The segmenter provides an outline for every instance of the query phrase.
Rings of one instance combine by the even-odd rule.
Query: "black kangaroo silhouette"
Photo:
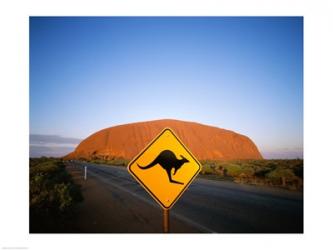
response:
[[[177,158],[173,152],[169,150],[164,150],[149,164],[146,166],[141,166],[137,164],[141,169],[148,169],[158,164],[167,172],[169,180],[172,183],[181,184],[183,185],[184,183],[176,181],[171,178],[171,171],[174,167],[175,170],[173,174],[174,176],[180,167],[181,168],[184,163],[189,162],[184,156],[180,155],[181,159],[177,159]]]

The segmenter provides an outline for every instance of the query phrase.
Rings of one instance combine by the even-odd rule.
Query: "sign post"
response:
[[[87,166],[85,166],[84,169],[84,178],[86,181],[87,177]]]
[[[169,210],[181,196],[201,170],[201,166],[199,162],[186,147],[170,128],[165,128],[161,133],[146,146],[129,164],[127,168],[129,172],[156,201],[163,209],[163,232],[169,232]]]
[[[169,210],[167,209],[163,209],[163,232],[165,233],[169,233]]]

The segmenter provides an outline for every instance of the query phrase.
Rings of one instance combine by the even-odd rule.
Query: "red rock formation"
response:
[[[121,158],[130,160],[135,156],[155,137],[166,127],[170,127],[180,138],[189,149],[199,160],[203,160],[207,159],[216,160],[249,159],[263,159],[255,144],[246,136],[227,130],[215,127],[204,125],[198,123],[167,119],[165,120],[160,120],[134,123],[116,126],[104,129],[97,132],[82,141],[73,152],[64,157],[67,159],[91,159],[95,158],[110,159]]]

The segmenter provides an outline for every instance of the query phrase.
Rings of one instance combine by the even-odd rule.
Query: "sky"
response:
[[[98,130],[120,124],[168,118],[197,122],[231,130],[246,135],[254,141],[265,158],[303,158],[303,17],[297,17],[88,17],[30,17],[30,135],[55,135],[65,138],[85,138]]]

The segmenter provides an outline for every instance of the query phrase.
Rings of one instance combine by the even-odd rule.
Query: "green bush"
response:
[[[236,164],[231,163],[224,166],[225,170],[226,168],[226,173],[228,176],[235,177],[240,175],[241,173],[241,166]]]
[[[200,173],[204,175],[207,175],[214,174],[217,172],[214,170],[214,166],[212,166],[208,164],[204,164],[203,166],[202,164],[202,168]]]
[[[266,177],[269,178],[273,179],[276,178],[280,178],[284,177],[287,178],[291,178],[295,177],[294,172],[293,174],[292,170],[284,168],[279,167],[270,172],[266,174]]]
[[[94,158],[96,159],[94,159],[87,161],[92,163],[99,164],[114,165],[117,166],[127,166],[129,162],[128,160],[122,158],[106,159]]]
[[[303,160],[299,159],[293,159],[291,160],[243,160],[221,161],[205,160],[201,162],[203,168],[200,174],[207,175],[213,175],[227,177],[229,176],[234,182],[244,182],[259,185],[271,185],[280,186],[293,189],[302,189],[303,185]]]
[[[128,160],[122,159],[121,158],[119,159],[110,160],[109,163],[111,165],[123,166],[127,166],[129,162]]]
[[[226,173],[228,176],[235,177],[249,177],[253,176],[255,171],[254,170],[252,167],[246,166],[248,165],[243,166],[240,164],[230,163],[223,167],[226,169]]]
[[[77,203],[83,200],[80,187],[74,183],[71,177],[67,172],[64,164],[60,160],[49,158],[42,158],[38,159],[30,159],[30,229],[31,232],[47,232],[58,229],[56,228],[62,224],[63,220],[73,215],[74,210]]]
[[[267,167],[258,167],[254,169],[256,170],[255,171],[254,176],[260,178],[264,178],[266,175],[267,174],[271,171],[271,169]]]
[[[302,179],[303,179],[303,162],[297,162],[293,168],[293,171],[296,176]]]
[[[266,178],[274,184],[277,185],[286,185],[286,182],[295,180],[296,176],[295,175],[291,169],[283,168],[284,167],[279,167],[266,174]]]

